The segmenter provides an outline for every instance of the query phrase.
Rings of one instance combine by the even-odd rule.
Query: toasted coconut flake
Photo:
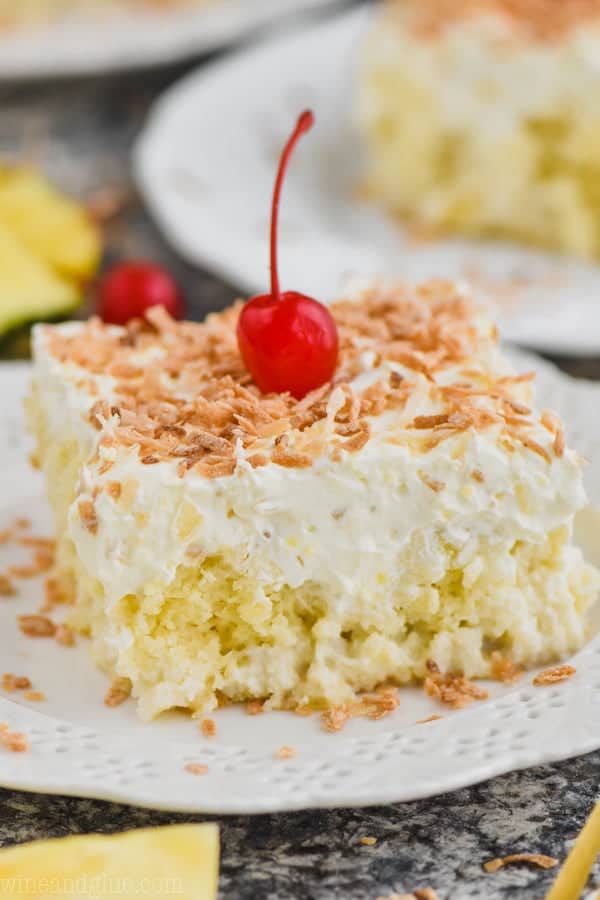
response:
[[[48,637],[54,637],[57,627],[54,622],[47,617],[39,614],[31,614],[29,615],[20,615],[17,620],[20,629],[22,633],[29,637],[37,638]]]
[[[425,415],[417,416],[413,421],[410,426],[418,430],[426,430],[435,428],[443,425],[447,425],[449,420],[449,412],[436,415]]]
[[[122,488],[121,483],[117,481],[111,481],[107,483],[105,489],[106,493],[115,501],[119,500],[121,496]]]
[[[424,688],[427,695],[454,709],[459,709],[477,700],[486,700],[490,694],[462,675],[448,674],[442,674],[437,666],[433,661],[428,661],[428,668],[430,673],[424,680]]]
[[[64,623],[57,626],[55,634],[55,641],[62,646],[70,647],[75,645],[75,635],[73,629],[67,624]]]
[[[252,716],[261,715],[264,711],[264,702],[257,700],[251,700],[246,703],[245,708],[246,714]]]
[[[281,760],[286,760],[294,758],[297,756],[297,750],[290,746],[282,746],[275,752],[274,757]]]
[[[248,457],[247,462],[254,468],[258,468],[266,466],[269,462],[269,458],[264,454],[259,453],[255,453]]]
[[[43,614],[50,611],[58,604],[72,603],[75,599],[68,591],[65,585],[53,577],[49,577],[45,579],[44,587],[45,597],[43,605],[39,612]]]
[[[554,435],[553,450],[556,456],[560,458],[564,455],[565,447],[565,441],[563,425],[560,419],[556,414],[549,410],[544,410],[541,416],[541,422],[544,427]]]
[[[30,547],[36,550],[46,551],[48,553],[53,554],[56,546],[56,541],[51,538],[38,537],[29,535],[21,536],[16,540],[19,544],[26,547]]]
[[[551,463],[551,457],[547,450],[537,442],[531,438],[516,431],[512,432],[512,436],[524,446],[531,451],[542,457],[546,462]]]
[[[8,725],[5,723],[0,723],[0,746],[2,746],[10,752],[16,752],[20,753],[29,750],[29,743],[27,738],[23,733],[10,731]]]
[[[116,676],[113,680],[110,687],[105,696],[104,700],[104,704],[109,707],[117,707],[126,701],[131,696],[132,685],[130,679],[125,677]]]
[[[363,836],[359,838],[359,842],[364,846],[373,846],[377,844],[377,838],[372,836]]]
[[[479,483],[483,483],[485,482],[485,478],[484,473],[479,469],[477,468],[472,471],[472,475],[473,479]]]
[[[98,527],[98,522],[95,505],[92,500],[80,500],[78,504],[79,515],[83,526],[87,531],[94,535],[97,533]]]
[[[440,714],[433,714],[426,718],[419,720],[417,720],[416,724],[427,724],[432,722],[437,721],[443,718]]]
[[[439,493],[443,491],[446,486],[445,482],[440,481],[432,478],[425,473],[420,471],[419,476],[421,480],[425,485],[427,487],[435,493]]]
[[[33,702],[42,702],[46,700],[46,697],[44,693],[40,691],[35,691],[27,691],[22,695],[26,701]]]
[[[185,765],[185,771],[196,776],[204,776],[209,773],[209,769],[207,765],[199,763],[189,763]]]
[[[514,663],[510,657],[504,655],[497,651],[491,654],[491,670],[492,678],[506,684],[515,684],[521,679],[524,673],[522,669]]]
[[[523,863],[537,866],[544,869],[551,869],[558,865],[558,860],[552,857],[541,854],[523,852],[513,854],[500,858],[493,859],[485,863],[483,867],[486,872],[491,874],[496,872],[508,865]]]
[[[272,455],[272,462],[278,465],[288,468],[309,468],[312,464],[312,458],[307,454],[293,451],[283,447],[276,447]]]
[[[565,441],[564,432],[561,427],[556,433],[553,445],[553,449],[556,456],[560,458],[564,455],[565,449]]]
[[[16,590],[13,583],[8,576],[4,575],[0,575],[0,597],[10,597],[16,595]]]
[[[547,686],[562,682],[569,679],[576,674],[576,669],[573,665],[564,664],[544,670],[534,677],[533,682],[534,686]]]
[[[370,428],[367,422],[363,422],[360,426],[360,429],[352,436],[344,441],[343,445],[343,449],[351,453],[360,451],[368,442],[370,437]]]
[[[414,893],[415,900],[438,900],[438,896],[435,890],[429,887],[426,888],[416,889]]]
[[[351,717],[349,708],[346,704],[338,707],[333,707],[322,713],[321,718],[322,725],[325,730],[333,733],[338,732],[344,727]]]
[[[26,690],[32,687],[29,677],[24,676],[16,676],[10,673],[5,673],[2,677],[2,689],[8,692],[13,692],[19,690]]]
[[[204,719],[201,724],[201,729],[203,736],[207,738],[211,738],[215,737],[217,733],[217,729],[215,721],[212,719]]]

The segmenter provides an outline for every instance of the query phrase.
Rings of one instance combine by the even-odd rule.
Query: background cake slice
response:
[[[208,711],[223,695],[235,701],[264,698],[274,707],[339,704],[384,682],[404,683],[425,676],[428,662],[471,677],[489,676],[497,652],[523,666],[553,661],[578,648],[586,638],[586,612],[595,600],[599,577],[572,543],[573,516],[585,503],[579,456],[565,447],[562,426],[554,414],[532,412],[532,373],[515,374],[499,349],[494,326],[458,286],[436,280],[416,288],[374,283],[331,306],[341,342],[335,380],[299,401],[286,394],[260,394],[241,362],[236,337],[239,305],[200,323],[175,323],[159,310],[124,329],[91,322],[38,327],[35,337],[35,383],[28,410],[57,523],[59,576],[64,590],[74,597],[73,623],[91,636],[94,657],[108,673],[130,680],[142,717],[173,707]]]
[[[600,256],[600,116],[595,99],[600,88],[600,4],[593,0],[423,0],[388,0],[379,15],[364,48],[357,116],[367,145],[367,182],[369,191],[390,213],[445,231],[513,238],[590,257]]]

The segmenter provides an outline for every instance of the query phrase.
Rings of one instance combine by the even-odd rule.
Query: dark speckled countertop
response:
[[[486,876],[481,866],[487,859],[517,851],[543,852],[562,859],[599,795],[600,752],[570,762],[513,774],[474,788],[422,802],[378,808],[222,819],[221,896],[225,900],[338,900],[369,900],[428,886],[435,887],[441,900],[542,898],[554,874],[521,866]],[[84,196],[108,185],[129,190],[128,149],[155,97],[190,67],[178,66],[159,71],[43,84],[0,86],[0,154],[35,161],[68,190]],[[135,827],[189,821],[193,817],[150,812],[94,801],[0,791],[0,844],[92,831],[112,832]],[[165,244],[138,201],[133,198],[107,229],[107,263],[132,255],[150,256],[170,267],[185,288],[193,316],[200,319],[207,311],[222,308],[236,296],[236,288],[182,262]],[[562,360],[555,361],[576,376],[600,378],[600,360]],[[379,840],[373,848],[359,844],[360,836],[373,835]],[[600,886],[599,864],[589,886]]]

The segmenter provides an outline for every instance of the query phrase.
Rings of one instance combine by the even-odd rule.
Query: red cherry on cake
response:
[[[241,311],[237,333],[240,352],[245,365],[262,392],[288,392],[298,399],[331,380],[335,371],[338,354],[338,336],[336,324],[328,309],[318,301],[294,291],[280,292],[277,256],[278,215],[282,183],[291,154],[301,135],[310,130],[315,119],[311,111],[305,111],[300,116],[296,126],[283,151],[275,184],[272,207],[270,249],[271,255],[271,293],[250,298]]]
[[[102,278],[99,289],[98,312],[104,322],[123,326],[132,319],[142,317],[150,307],[159,305],[164,307],[173,318],[182,318],[184,313],[184,302],[176,282],[166,271],[156,264],[144,261],[131,261],[117,265]]]

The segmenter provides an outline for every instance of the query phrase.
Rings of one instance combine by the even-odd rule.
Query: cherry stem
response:
[[[270,244],[271,266],[271,295],[276,301],[281,299],[279,280],[277,251],[278,247],[278,224],[281,188],[290,157],[300,137],[311,129],[314,123],[314,116],[311,110],[305,110],[299,117],[295,128],[283,150],[275,183],[272,204]]]

